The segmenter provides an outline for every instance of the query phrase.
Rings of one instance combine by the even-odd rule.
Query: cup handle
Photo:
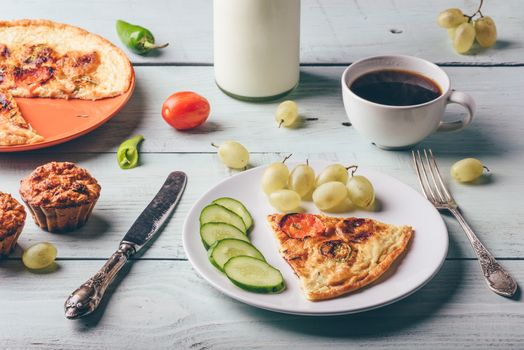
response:
[[[459,104],[468,110],[468,114],[462,121],[446,122],[441,122],[436,132],[447,131],[456,131],[461,130],[471,123],[475,114],[476,106],[474,99],[468,94],[458,91],[452,90],[451,94],[449,95],[446,104],[455,103]]]

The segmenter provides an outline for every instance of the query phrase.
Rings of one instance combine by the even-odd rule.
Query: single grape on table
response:
[[[29,248],[25,250],[22,257],[22,261],[25,266],[30,269],[35,270],[40,270],[50,266],[55,261],[57,254],[57,250],[55,246],[50,243],[44,242],[42,243],[38,243],[29,247]]]
[[[275,119],[279,127],[282,126],[287,127],[291,126],[295,123],[299,116],[298,111],[298,106],[294,101],[288,100],[281,103],[277,108],[275,115]]]
[[[479,178],[483,174],[485,167],[479,159],[473,158],[465,158],[453,164],[451,168],[451,174],[453,178],[459,182],[471,182]]]
[[[221,161],[228,167],[234,169],[245,169],[249,162],[249,153],[247,149],[241,144],[235,141],[226,141],[219,146],[218,145],[218,155]],[[213,146],[217,147],[213,144]]]

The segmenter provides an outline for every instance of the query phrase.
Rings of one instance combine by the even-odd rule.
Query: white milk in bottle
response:
[[[260,100],[266,100],[280,97],[291,91],[298,84],[299,76],[300,4],[300,0],[214,0],[214,59],[215,79],[218,86],[226,93],[236,98],[255,101]]]

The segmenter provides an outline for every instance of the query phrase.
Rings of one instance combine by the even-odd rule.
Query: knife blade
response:
[[[153,199],[136,220],[121,241],[118,249],[95,275],[83,284],[68,297],[64,305],[66,318],[73,319],[85,316],[93,312],[99,305],[107,288],[128,260],[156,236],[177,205],[184,191],[187,181],[187,177],[185,173],[178,171],[171,172],[162,187]]]

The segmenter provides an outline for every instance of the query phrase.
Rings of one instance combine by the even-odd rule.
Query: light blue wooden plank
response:
[[[483,13],[494,18],[498,27],[499,41],[495,49],[486,50],[470,55],[459,55],[454,52],[447,36],[446,30],[437,26],[436,19],[439,12],[450,7],[460,7],[467,13],[473,13],[478,5],[478,0],[447,0],[430,2],[413,0],[390,1],[304,0],[302,5],[301,48],[301,61],[307,64],[352,62],[362,57],[380,54],[402,53],[419,56],[441,63],[456,64],[524,64],[524,46],[520,37],[524,9],[518,0],[508,0],[503,2],[485,1]],[[79,26],[103,36],[120,46],[114,27],[115,20],[119,18],[151,28],[159,42],[170,41],[170,46],[161,52],[143,57],[129,53],[131,60],[138,64],[212,63],[212,0],[161,0],[139,1],[105,0],[83,1],[53,0],[44,2],[32,1],[12,1],[2,9],[2,19],[35,18],[46,18]],[[396,35],[390,30],[401,31]]]
[[[58,271],[48,274],[33,274],[25,270],[18,261],[0,263],[0,303],[2,332],[0,336],[3,349],[76,349],[85,348],[108,349],[284,349],[294,348],[309,349],[329,348],[339,349],[356,348],[405,349],[455,349],[459,348],[486,349],[495,347],[502,349],[521,349],[524,341],[524,308],[521,300],[511,300],[496,295],[489,290],[479,275],[476,261],[448,261],[436,278],[420,291],[396,304],[362,314],[323,318],[290,316],[257,309],[235,301],[217,291],[195,274],[188,262],[140,261],[131,266],[128,274],[116,287],[101,312],[83,320],[75,321],[66,320],[63,315],[63,303],[68,294],[100,267],[101,261],[58,261]],[[524,261],[505,261],[506,265],[520,283],[524,277]]]
[[[35,242],[49,241],[57,245],[60,257],[89,258],[107,258],[116,248],[123,235],[159,189],[168,173],[173,170],[183,170],[190,176],[187,189],[173,217],[160,236],[145,254],[145,258],[185,258],[181,241],[183,222],[191,207],[200,196],[217,183],[237,172],[228,170],[214,154],[146,154],[142,156],[142,166],[125,171],[119,169],[114,154],[74,154],[57,154],[1,156],[0,165],[1,171],[0,190],[18,195],[19,181],[38,165],[52,160],[73,161],[89,169],[102,185],[101,196],[91,219],[84,228],[67,234],[51,234],[40,230],[29,217],[19,242],[24,249]],[[520,233],[524,223],[522,216],[515,215],[515,208],[519,208],[523,194],[524,184],[522,164],[519,159],[480,153],[449,154],[436,151],[445,178],[468,219],[480,238],[497,257],[523,258],[524,236]],[[408,153],[387,152],[374,149],[371,153],[340,152],[326,153],[295,153],[292,159],[320,159],[340,162],[344,164],[356,164],[378,170],[393,176],[417,189],[418,185]],[[468,155],[477,156],[493,169],[492,182],[482,185],[460,185],[451,180],[448,171],[453,161]],[[446,221],[450,234],[449,258],[473,258],[474,255],[464,234],[455,220],[446,216]],[[282,159],[283,154],[265,153],[252,155],[251,166],[258,166]],[[19,256],[20,250],[14,256]]]
[[[243,143],[251,152],[350,152],[363,158],[391,154],[377,150],[351,127],[345,127],[341,124],[348,121],[342,102],[340,80],[344,67],[303,67],[299,88],[285,98],[296,100],[302,118],[318,118],[318,120],[299,122],[295,128],[279,128],[273,117],[279,101],[260,104],[237,101],[223,94],[215,85],[211,67],[138,67],[137,71],[137,86],[133,98],[120,114],[99,129],[75,141],[49,149],[44,152],[114,152],[121,141],[132,135],[141,134],[147,138],[140,148],[145,152],[215,152],[210,143],[233,139]],[[524,94],[524,86],[521,81],[524,74],[524,67],[473,68],[469,67],[445,67],[454,88],[471,94],[477,102],[477,115],[471,126],[461,133],[441,133],[431,136],[424,145],[447,152],[456,153],[473,153],[477,152],[508,156],[519,155],[524,149],[524,139],[520,136],[524,131],[524,124],[519,122]],[[162,103],[172,92],[186,90],[196,91],[210,100],[212,112],[208,120],[202,127],[186,132],[177,132],[166,124],[160,115]],[[453,105],[448,108],[447,119],[458,119],[465,110]]]

